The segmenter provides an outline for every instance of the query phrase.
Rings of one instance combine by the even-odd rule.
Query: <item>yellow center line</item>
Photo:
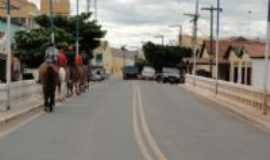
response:
[[[146,143],[147,144],[149,144],[149,149],[150,150],[153,152],[154,156],[160,160],[167,160],[167,159],[163,153],[161,151],[153,136],[150,131],[148,124],[147,124],[145,116],[143,103],[141,94],[141,90],[139,86],[138,85],[134,85],[133,90],[133,95],[134,93],[133,100],[133,113],[134,129],[136,128],[137,131],[135,132],[141,132],[141,133],[141,135],[136,138],[138,144],[143,153],[147,151]],[[140,130],[139,124],[138,121],[141,122],[141,131]],[[149,150],[147,155],[152,155],[149,153],[152,153]],[[143,138],[141,137],[145,137],[145,141],[147,142],[143,142]],[[143,143],[143,147],[139,145],[142,145],[138,143]],[[156,159],[152,157],[151,157],[151,159]],[[135,133],[138,134],[140,133]]]

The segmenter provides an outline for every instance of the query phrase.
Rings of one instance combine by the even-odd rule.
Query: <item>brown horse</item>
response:
[[[57,66],[52,64],[49,64],[43,63],[39,69],[39,75],[40,81],[42,84],[44,99],[44,103],[45,111],[48,112],[52,112],[55,105],[55,95],[57,86],[59,83],[59,79],[58,68]]]
[[[75,88],[75,93],[78,95],[80,95],[81,92],[83,92],[89,87],[88,82],[88,78],[87,74],[88,70],[86,67],[87,66],[79,65],[69,65],[67,68],[67,92],[68,90],[67,95],[72,97],[74,88]]]

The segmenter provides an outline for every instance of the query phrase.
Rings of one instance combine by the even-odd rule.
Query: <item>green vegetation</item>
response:
[[[45,50],[48,45],[50,41],[50,33],[51,33],[49,17],[46,15],[42,15],[35,18],[35,22],[38,24],[39,28],[33,29],[29,31],[20,31],[16,33],[15,38],[15,43],[13,44],[16,55],[29,67],[37,67],[42,63],[45,52]],[[86,51],[90,58],[93,50],[100,45],[100,39],[104,37],[107,31],[102,30],[101,25],[98,25],[96,21],[90,20],[91,16],[91,13],[83,13],[78,16],[80,28],[80,49]],[[61,47],[59,46],[66,48],[71,46],[75,46],[76,36],[76,30],[77,16],[66,17],[58,15],[53,18],[54,24],[53,30],[55,34],[56,46]]]
[[[183,58],[190,57],[191,57],[192,53],[192,49],[190,48],[174,46],[167,46],[157,45],[150,42],[148,42],[143,46],[143,50],[145,55],[146,61],[146,63],[154,67],[157,71],[161,71],[163,67],[177,67],[182,63],[183,59]]]

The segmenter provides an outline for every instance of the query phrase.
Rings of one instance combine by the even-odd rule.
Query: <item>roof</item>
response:
[[[220,51],[219,56],[220,60],[227,60],[228,57],[231,50],[233,50],[237,52],[239,51],[239,53],[237,56],[241,57],[243,55],[242,52],[243,51],[248,54],[251,58],[264,58],[265,50],[265,42],[258,40],[254,40],[246,39],[242,37],[237,37],[239,38],[234,37],[232,38],[224,39],[220,41]],[[207,52],[210,53],[210,41],[208,40],[209,41],[204,41],[204,43],[201,52],[201,56],[205,48],[206,50],[207,48]],[[214,43],[213,48],[214,50],[213,52],[215,56],[216,49],[215,40]]]
[[[135,56],[138,55],[138,51],[132,51],[128,50],[124,51],[120,49],[116,48],[111,48],[112,56],[114,57],[123,58],[125,55],[125,58],[130,59],[134,59]]]
[[[219,62],[221,63],[225,63],[223,64],[229,63],[228,58],[227,60],[226,56],[228,52],[228,48],[230,47],[231,41],[225,40],[221,40],[219,43]],[[203,43],[201,51],[199,55],[198,62],[199,63],[205,64],[209,63],[209,59],[203,58],[201,58],[205,50],[207,50],[207,53],[210,53],[211,49],[211,42],[209,40],[205,40]],[[213,41],[213,59],[215,59],[216,51],[216,41]]]

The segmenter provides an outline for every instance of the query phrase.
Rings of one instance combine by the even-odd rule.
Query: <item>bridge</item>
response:
[[[1,160],[11,160],[51,159],[64,160],[71,159],[82,160],[87,159],[102,160],[106,159],[119,160],[125,159],[132,160],[144,159],[149,160],[156,160],[183,159],[190,160],[201,159],[205,160],[228,159],[263,160],[268,159],[270,144],[269,123],[270,125],[269,115],[263,115],[264,93],[255,89],[226,82],[219,81],[218,95],[215,91],[215,81],[210,79],[186,75],[186,84],[180,86],[159,84],[155,82],[110,80],[92,85],[90,91],[78,97],[74,97],[58,104],[53,114],[46,114],[36,108],[34,112],[28,108],[38,107],[42,102],[40,86],[31,81],[13,83],[12,89],[12,107],[10,111],[1,111],[0,118],[0,156]],[[0,86],[1,108],[5,109],[5,86]],[[6,120],[2,118],[12,117],[23,110],[25,112],[17,118]],[[195,87],[193,82],[196,77]]]

